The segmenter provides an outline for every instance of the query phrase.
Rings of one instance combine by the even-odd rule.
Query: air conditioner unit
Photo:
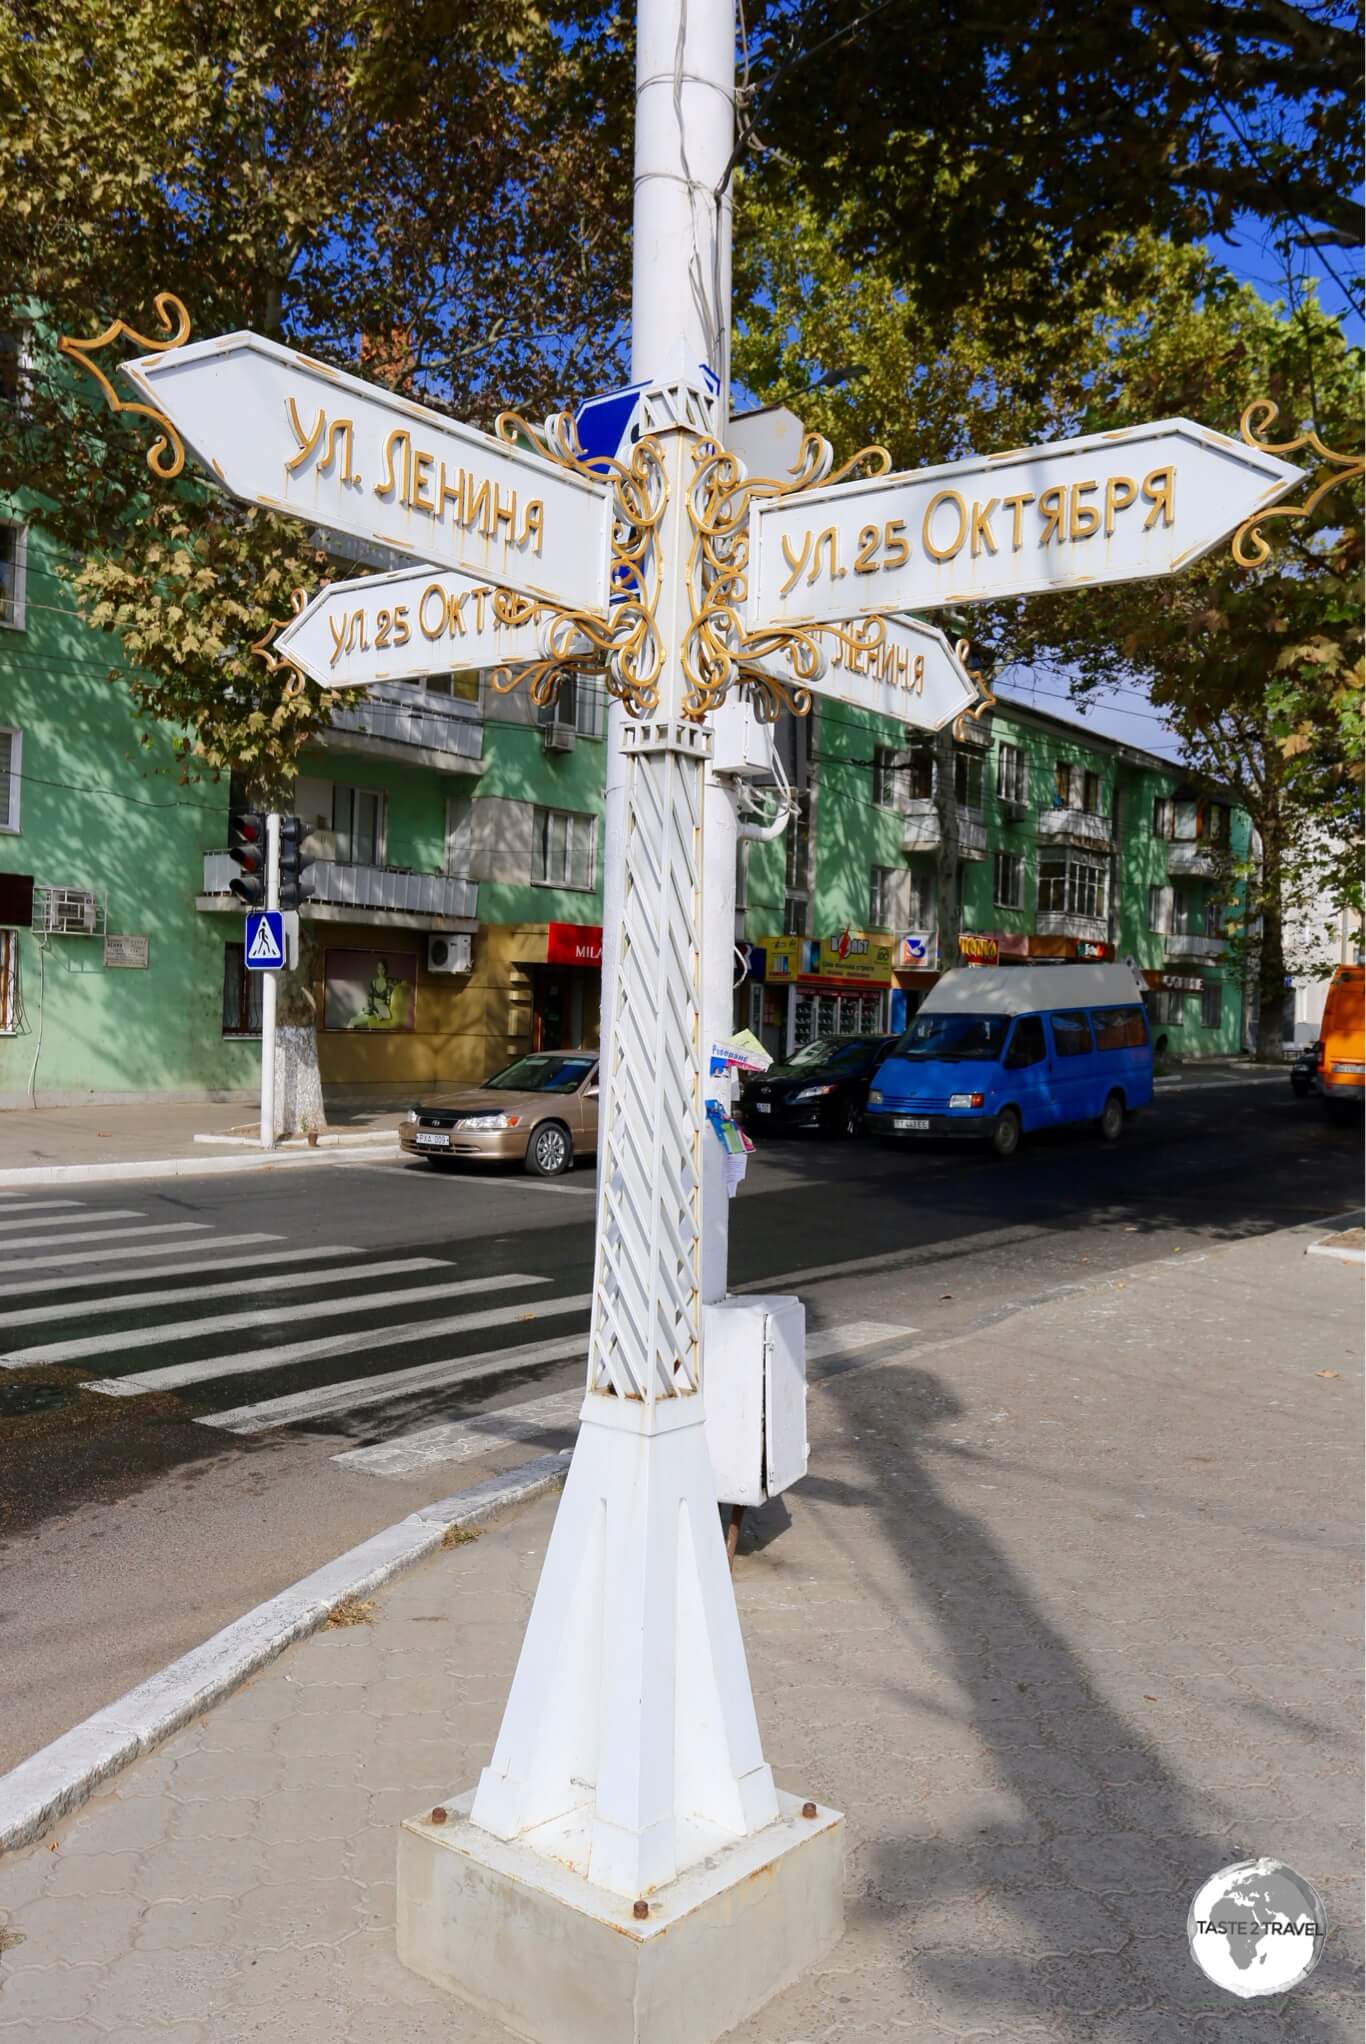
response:
[[[82,888],[50,886],[35,891],[35,925],[42,933],[89,937],[98,934],[100,926],[100,903],[94,892]]]
[[[572,725],[551,720],[542,726],[542,745],[545,752],[568,752],[574,749],[576,742],[576,731]]]
[[[433,974],[468,974],[472,966],[472,939],[469,933],[440,933],[430,935],[428,940],[427,961],[429,972]]]

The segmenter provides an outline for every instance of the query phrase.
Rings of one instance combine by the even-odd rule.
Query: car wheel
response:
[[[1116,1091],[1107,1098],[1099,1124],[1102,1137],[1108,1142],[1116,1142],[1123,1132],[1125,1117],[1123,1097]]]
[[[532,1133],[525,1160],[527,1172],[533,1175],[548,1177],[560,1175],[568,1171],[572,1162],[572,1146],[568,1131],[561,1123],[547,1122],[538,1126]]]
[[[993,1127],[991,1141],[993,1150],[998,1157],[1006,1158],[1014,1155],[1019,1146],[1021,1135],[1021,1124],[1018,1111],[1012,1107],[1008,1107],[999,1114]]]

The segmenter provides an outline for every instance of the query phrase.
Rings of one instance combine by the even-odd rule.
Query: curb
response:
[[[542,1456],[422,1509],[368,1539],[260,1605],[43,1748],[0,1779],[0,1854],[38,1839],[57,1820],[81,1805],[100,1784],[235,1690],[297,1640],[317,1631],[342,1599],[367,1594],[439,1547],[449,1528],[480,1526],[508,1508],[529,1502],[563,1485],[570,1452]]]
[[[398,1142],[398,1130],[394,1129],[320,1132],[313,1143],[298,1137],[283,1138],[279,1147],[273,1154],[279,1156],[281,1148],[291,1154],[307,1149],[338,1149],[352,1146],[392,1144]],[[192,1141],[199,1145],[244,1148],[260,1153],[259,1137],[229,1133],[207,1132],[194,1134]]]
[[[363,1158],[374,1157],[376,1145],[372,1142],[361,1148],[301,1148],[300,1153],[262,1152],[254,1144],[250,1154],[226,1156],[193,1156],[169,1159],[22,1167],[0,1170],[0,1188],[22,1188],[85,1182],[106,1182],[151,1177],[185,1177],[236,1171],[302,1167],[348,1157]]]
[[[1306,1251],[1307,1255],[1325,1257],[1356,1265],[1366,1265],[1366,1251],[1334,1245],[1330,1239],[1309,1244]]]

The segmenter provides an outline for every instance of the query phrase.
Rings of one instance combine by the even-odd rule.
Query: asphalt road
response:
[[[0,1198],[0,1769],[4,1769],[253,1605],[408,1511],[563,1442],[582,1366],[592,1268],[593,1174],[547,1184],[512,1173],[449,1172],[382,1157],[223,1177],[36,1189]],[[732,1285],[800,1291],[828,1360],[924,1346],[992,1322],[1024,1303],[1124,1267],[1344,1212],[1360,1199],[1360,1126],[1325,1123],[1317,1102],[1296,1103],[1282,1074],[1175,1081],[1112,1149],[1083,1129],[1031,1141],[1011,1163],[951,1145],[886,1152],[870,1143],[771,1142],[758,1153],[732,1212]]]

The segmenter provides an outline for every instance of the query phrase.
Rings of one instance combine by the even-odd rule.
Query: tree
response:
[[[998,267],[1014,273],[1019,296],[993,304],[999,334],[1041,318],[1058,286],[1098,261],[1109,262],[1117,238],[1145,230],[1184,242],[1250,225],[1282,238],[1291,265],[1312,256],[1354,297],[1359,281],[1352,252],[1360,244],[1359,18],[1345,0],[1135,0],[1117,7],[1112,0],[973,0],[918,0],[914,12],[893,0],[753,0],[747,11],[756,42],[744,108],[764,176],[778,192],[799,182],[828,218],[839,221],[846,255],[892,261],[915,280],[932,333],[941,341]]]
[[[736,370],[757,395],[786,399],[845,454],[870,441],[887,445],[896,467],[912,467],[1181,413],[1236,435],[1246,406],[1265,396],[1281,405],[1287,441],[1308,424],[1331,449],[1358,445],[1362,357],[1311,299],[1289,314],[1227,277],[1203,251],[1136,235],[1006,349],[989,302],[970,303],[939,346],[928,345],[920,282],[892,263],[853,263],[843,254],[844,224],[745,184],[741,196],[746,313],[736,341]],[[1285,967],[1283,915],[1321,892],[1330,903],[1359,907],[1362,754],[1361,493],[1331,491],[1307,519],[1265,519],[1268,559],[1243,567],[1224,549],[1175,578],[974,609],[974,632],[993,648],[998,675],[1015,662],[1055,670],[1081,707],[1122,678],[1144,686],[1179,737],[1194,777],[1234,791],[1261,837],[1261,863],[1248,873],[1249,913],[1230,941],[1256,961],[1261,1044],[1278,1048]],[[1011,297],[1014,276],[998,271],[990,294]]]
[[[87,0],[20,0],[0,14],[0,331],[31,321],[34,357],[25,404],[0,414],[0,462],[61,543],[86,621],[116,630],[138,674],[133,693],[143,709],[178,726],[183,774],[237,770],[264,796],[287,786],[300,751],[327,721],[328,702],[309,686],[295,694],[251,649],[271,620],[287,615],[290,592],[334,573],[305,526],[233,503],[199,476],[170,489],[147,475],[144,434],[105,413],[52,352],[57,334],[89,335],[116,316],[155,340],[154,295],[171,290],[191,309],[196,337],[249,326],[346,367],[364,366],[407,393],[478,421],[507,404],[534,407],[617,379],[628,287],[623,242],[594,122],[560,120],[568,97],[583,111],[573,59],[553,20],[522,0],[135,0],[115,10]]]

